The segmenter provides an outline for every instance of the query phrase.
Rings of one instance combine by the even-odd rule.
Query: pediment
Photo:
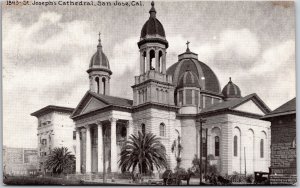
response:
[[[252,100],[250,100],[234,108],[234,110],[250,113],[255,114],[261,115],[265,115],[264,111],[262,111],[260,107]]]
[[[83,98],[81,99],[80,103],[79,103],[71,116],[72,117],[78,116],[84,114],[85,114],[92,111],[104,108],[104,107],[108,106],[108,103],[104,100],[99,99],[95,97],[88,92],[87,92]]]
[[[107,106],[107,104],[97,99],[92,97],[87,103],[81,112],[81,114],[84,114],[89,112],[92,111],[99,109],[100,109]]]

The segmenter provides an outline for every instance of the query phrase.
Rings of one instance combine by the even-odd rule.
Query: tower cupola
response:
[[[172,84],[172,76],[166,75],[166,50],[168,47],[168,42],[166,39],[165,31],[162,24],[157,18],[157,12],[154,6],[153,0],[151,3],[151,7],[149,11],[150,16],[143,26],[141,31],[140,38],[137,44],[139,48],[140,54],[140,72],[138,76],[135,76],[135,84],[133,87],[134,106],[142,105],[146,103],[154,103],[164,105],[174,105],[174,88]]]
[[[229,100],[235,98],[241,98],[241,91],[239,87],[235,84],[232,81],[230,76],[228,84],[223,88],[222,92],[223,96],[224,94],[225,100]]]
[[[89,73],[90,87],[90,91],[101,94],[105,95],[109,95],[110,87],[110,77],[112,74],[107,56],[105,55],[103,51],[101,41],[100,34],[99,32],[99,37],[98,41],[97,50],[90,60],[89,68],[87,71],[88,75]]]

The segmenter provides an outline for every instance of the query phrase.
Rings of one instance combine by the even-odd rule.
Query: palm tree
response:
[[[121,156],[118,162],[122,172],[129,171],[131,167],[133,172],[138,166],[140,174],[144,173],[148,171],[153,171],[155,166],[156,169],[163,168],[167,168],[166,150],[158,137],[151,133],[144,134],[139,131],[137,136],[131,135],[128,140],[123,147],[121,151]]]
[[[48,156],[46,161],[45,162],[45,167],[49,170],[50,170],[54,173],[60,174],[63,173],[69,173],[74,171],[75,163],[75,157],[66,147],[62,147],[60,148],[54,148],[50,154]]]

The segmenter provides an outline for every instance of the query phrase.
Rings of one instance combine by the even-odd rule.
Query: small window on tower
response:
[[[106,94],[105,90],[106,92],[106,79],[104,78],[102,78],[102,82],[103,88],[102,87],[103,91],[102,93],[103,93],[104,96]]]
[[[185,90],[186,92],[186,104],[192,104],[192,91],[194,90],[190,89]]]
[[[165,133],[165,125],[166,124],[162,123],[160,125],[160,135],[161,137],[165,137],[166,136]]]
[[[155,70],[155,68],[153,64],[155,63],[155,52],[156,51],[152,50],[150,52],[150,70]]]
[[[97,76],[95,79],[97,87],[97,91],[96,89],[97,93],[99,93],[99,86],[100,82],[99,84],[99,78]]]
[[[195,95],[195,105],[198,106],[199,102],[199,91],[195,90],[194,89]]]
[[[178,99],[178,105],[181,106],[183,105],[183,91],[179,91],[178,94],[179,95],[178,97],[179,101]]]

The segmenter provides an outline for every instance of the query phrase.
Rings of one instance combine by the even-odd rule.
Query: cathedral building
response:
[[[178,56],[178,61],[174,63],[167,69],[166,64],[167,60],[166,55],[169,44],[163,25],[157,18],[157,13],[152,1],[149,18],[141,28],[140,39],[137,44],[140,53],[139,74],[134,77],[135,81],[131,87],[133,91],[133,100],[113,96],[110,92],[110,81],[113,77],[113,72],[110,68],[109,58],[105,54],[100,39],[95,53],[91,58],[88,70],[90,88],[82,98],[70,117],[74,122],[76,129],[76,173],[101,173],[104,169],[108,172],[116,173],[120,172],[118,165],[120,151],[125,142],[131,134],[136,134],[140,131],[146,133],[152,133],[159,137],[166,149],[169,168],[173,170],[176,166],[176,158],[171,149],[173,142],[180,136],[183,149],[181,155],[181,167],[187,169],[192,167],[192,162],[195,157],[199,158],[201,153],[212,156],[210,162],[216,165],[221,174],[245,173],[249,174],[255,171],[267,171],[270,164],[270,143],[271,137],[270,122],[259,119],[271,111],[256,93],[245,96],[231,78],[227,84],[222,90],[217,76],[208,65],[200,61],[198,55],[190,50],[187,43],[187,50]],[[205,152],[200,152],[200,119],[205,119],[203,125],[203,139],[207,129],[207,138],[203,140]]]

